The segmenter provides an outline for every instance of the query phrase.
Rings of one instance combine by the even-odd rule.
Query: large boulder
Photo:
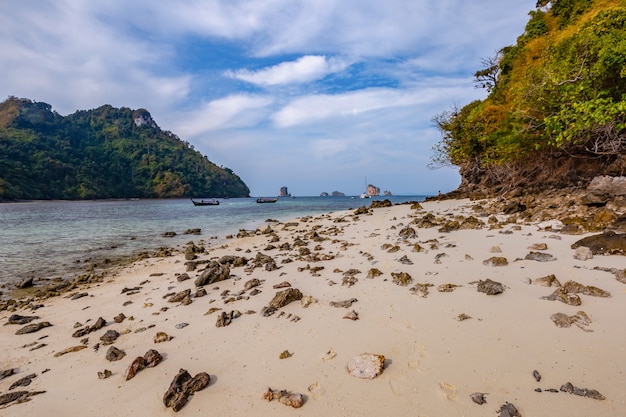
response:
[[[626,233],[618,234],[612,231],[607,231],[600,234],[589,236],[579,240],[571,245],[572,250],[582,246],[590,248],[594,255],[605,254],[617,254],[626,255]]]
[[[224,265],[216,261],[211,261],[195,280],[195,285],[199,287],[228,279],[230,276],[230,269],[228,265]]]

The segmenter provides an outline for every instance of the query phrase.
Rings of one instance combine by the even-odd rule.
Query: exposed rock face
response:
[[[216,261],[211,261],[207,266],[201,273],[199,277],[195,281],[195,285],[198,287],[210,284],[228,279],[230,276],[230,269],[228,265],[224,265]]]
[[[171,407],[176,412],[180,411],[187,403],[190,395],[205,388],[210,383],[210,376],[205,372],[198,373],[193,379],[186,369],[180,369],[178,374],[174,378],[163,397],[163,402],[166,407]]]

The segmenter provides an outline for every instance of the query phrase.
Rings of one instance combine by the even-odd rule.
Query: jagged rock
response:
[[[457,221],[446,221],[443,226],[437,230],[441,233],[449,233],[460,229],[461,227],[460,223]]]
[[[476,392],[471,394],[470,395],[470,399],[471,397],[472,401],[479,405],[482,405],[486,403],[486,393]]]
[[[350,375],[364,379],[373,379],[383,372],[385,357],[382,355],[377,354],[363,353],[363,354],[356,356],[349,360],[347,367]]]
[[[539,382],[540,382],[542,378],[540,374],[537,370],[534,370],[533,373],[533,375],[536,381]]]
[[[501,407],[498,411],[498,417],[522,417],[522,416],[517,409],[513,404],[507,402],[503,405]]]
[[[437,287],[438,292],[452,292],[459,286],[454,284],[449,283],[447,284],[442,284]]]
[[[349,276],[344,276],[342,280],[342,285],[350,287],[354,285],[358,282],[358,278],[357,277],[352,275],[347,275]]]
[[[36,320],[40,318],[39,316],[23,316],[16,314],[12,314],[9,318],[5,324],[5,325],[12,324],[16,324],[21,325],[30,323],[32,321]]]
[[[392,277],[392,281],[396,284],[402,286],[408,286],[413,280],[411,276],[407,273],[406,272],[402,272],[398,273],[393,272],[391,273]]]
[[[479,280],[477,287],[478,292],[484,293],[488,295],[495,295],[503,293],[505,288],[503,284],[499,282],[494,281],[490,279],[483,280]]]
[[[491,258],[484,260],[483,263],[484,265],[493,267],[502,266],[507,266],[508,264],[508,260],[504,257],[491,257]]]
[[[189,298],[189,297],[191,293],[191,289],[188,289],[181,291],[171,296],[167,301],[173,303],[178,302],[183,302],[185,298]]]
[[[173,379],[168,389],[163,397],[163,402],[166,407],[171,407],[176,412],[180,411],[187,403],[190,395],[205,388],[210,383],[210,377],[208,373],[204,372],[199,373],[192,378],[186,369],[180,369],[178,374]]]
[[[409,290],[414,294],[419,296],[423,298],[426,298],[429,292],[429,287],[433,287],[433,284],[427,283],[422,284],[418,283]]]
[[[126,316],[122,313],[121,313],[116,316],[115,316],[113,320],[118,324],[123,322],[126,318]]]
[[[303,308],[307,308],[312,304],[317,303],[317,299],[311,296],[303,296],[303,297],[301,300],[301,304]]]
[[[261,281],[259,279],[255,278],[248,281],[244,284],[244,290],[246,291],[261,285]]]
[[[77,337],[82,337],[92,332],[99,330],[103,327],[106,326],[106,321],[101,317],[99,317],[95,324],[91,326],[87,326],[74,332],[72,336],[72,337],[79,338]]]
[[[355,310],[352,310],[342,317],[344,318],[342,319],[349,319],[355,321],[359,319],[358,314]]]
[[[304,403],[304,399],[302,394],[297,393],[293,393],[289,391],[285,390],[272,390],[269,386],[263,394],[263,398],[268,401],[276,400],[285,405],[290,406],[294,408],[300,408]]]
[[[414,238],[417,237],[417,234],[414,228],[406,226],[408,227],[403,228],[399,233],[399,236],[404,239]]]
[[[570,316],[563,313],[556,313],[551,315],[551,319],[557,327],[564,328],[569,328],[573,324],[583,330],[587,332],[593,331],[587,328],[591,322],[591,320],[587,314],[583,311],[578,311],[576,315]]]
[[[598,400],[603,400],[606,398],[596,390],[574,387],[572,383],[568,382],[562,386],[561,385],[560,391],[565,392],[572,394],[590,398]]]
[[[12,384],[10,385],[9,390],[12,390],[18,387],[25,387],[30,385],[33,379],[37,377],[37,375],[33,373],[26,376],[16,381]]]
[[[29,324],[23,327],[16,331],[15,335],[20,335],[32,333],[36,332],[44,328],[52,326],[49,322],[45,321],[43,322]]]
[[[13,402],[19,402],[24,401],[28,399],[28,397],[40,394],[45,393],[45,391],[36,391],[32,392],[26,391],[17,391],[0,395],[0,406],[4,406]]]
[[[126,379],[127,381],[131,379],[135,376],[137,372],[147,367],[155,367],[164,359],[157,350],[149,349],[143,357],[137,357],[131,364],[128,369],[126,373]]]
[[[123,359],[126,355],[126,353],[118,348],[114,346],[111,346],[107,351],[105,358],[109,361],[113,362],[116,361]]]
[[[366,206],[362,206],[358,208],[358,209],[354,211],[354,215],[358,215],[367,214],[369,212]]]
[[[19,289],[24,289],[33,287],[33,283],[34,279],[32,276],[21,281],[20,283],[16,284],[16,287]]]
[[[486,224],[482,221],[473,216],[469,216],[461,222],[460,227],[460,229],[465,230],[475,230],[482,229],[485,225]]]
[[[375,278],[382,275],[384,274],[378,269],[376,268],[371,268],[368,272],[366,278],[371,279]]]
[[[611,254],[617,254],[626,255],[626,233],[618,234],[612,231],[607,231],[603,233],[586,237],[578,241],[571,245],[572,250],[582,246],[587,247],[591,250],[594,255]]]
[[[85,345],[80,345],[76,346],[70,347],[56,353],[55,353],[54,357],[59,357],[68,353],[70,353],[80,351],[87,348],[87,346]]]
[[[594,286],[585,286],[575,281],[569,280],[562,286],[564,290],[570,293],[581,293],[585,295],[592,296],[602,297],[606,298],[611,297],[610,292],[600,289]]]
[[[221,281],[228,279],[230,276],[230,269],[227,264],[222,264],[216,261],[211,261],[194,282],[197,287],[208,285]]]
[[[169,341],[173,339],[173,337],[164,332],[157,332],[153,339],[154,343],[160,343]]]
[[[552,294],[546,297],[541,298],[552,301],[557,300],[562,302],[568,305],[577,306],[581,305],[582,302],[579,296],[575,293],[571,293],[562,287],[555,290]]]
[[[274,297],[267,306],[262,309],[261,314],[266,317],[274,314],[277,310],[290,303],[294,301],[301,300],[303,296],[299,289],[292,288],[288,288],[284,290],[277,292]]]
[[[230,313],[222,312],[218,317],[216,323],[216,327],[225,327],[229,325],[232,321],[234,319],[241,316],[241,314],[239,311],[235,310],[236,311],[231,311]]]
[[[526,255],[525,260],[532,260],[540,262],[556,261],[556,258],[550,254],[541,252],[531,251],[530,253]]]
[[[545,277],[538,278],[532,281],[533,284],[542,286],[547,287],[560,287],[561,285],[560,283],[554,274],[551,274]]]
[[[14,368],[10,368],[2,371],[0,371],[0,380],[11,376],[15,374],[15,370]]]
[[[588,192],[614,196],[622,196],[626,195],[626,177],[624,176],[615,177],[609,176],[596,176],[591,182],[587,188]]]
[[[177,276],[177,281],[179,282],[183,282],[190,279],[190,277],[187,273],[183,273]]]
[[[350,299],[336,302],[337,301],[332,301],[328,304],[333,307],[340,308],[347,308],[351,307],[352,304],[358,301],[355,297]]]
[[[120,335],[116,330],[107,330],[104,335],[100,337],[100,340],[106,344],[110,344],[116,341],[117,339]]]
[[[110,370],[106,369],[105,370],[101,372],[100,370],[98,373],[98,378],[101,379],[106,379],[112,376],[112,372]]]

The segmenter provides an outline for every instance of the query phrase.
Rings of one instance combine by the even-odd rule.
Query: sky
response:
[[[501,48],[516,43],[537,0],[382,0],[26,0],[0,2],[0,101],[13,96],[50,104],[62,116],[108,104],[115,107],[146,108],[161,128],[172,132],[218,165],[232,169],[249,186],[252,196],[273,196],[285,185],[294,196],[312,196],[336,191],[358,196],[368,182],[395,195],[425,195],[454,190],[461,182],[456,167],[429,168],[434,145],[442,139],[432,120],[433,116],[486,96],[486,91],[474,88],[473,74],[481,68],[481,60],[493,56]]]

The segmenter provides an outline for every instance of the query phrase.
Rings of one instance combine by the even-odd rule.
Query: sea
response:
[[[102,265],[132,258],[143,252],[152,252],[162,247],[181,247],[190,241],[221,242],[229,235],[235,235],[242,229],[250,230],[267,226],[266,220],[285,221],[311,215],[355,209],[369,205],[372,201],[388,199],[394,204],[425,200],[425,195],[410,196],[390,196],[361,199],[357,197],[280,197],[276,203],[258,204],[255,198],[239,198],[219,199],[220,204],[212,206],[194,206],[189,199],[152,199],[73,201],[41,201],[6,203],[0,204],[0,288],[5,284],[15,284],[32,277],[35,283],[55,278],[70,278],[84,272],[92,264]],[[184,234],[188,229],[201,229],[200,235]],[[174,232],[175,236],[165,237],[167,232]]]

